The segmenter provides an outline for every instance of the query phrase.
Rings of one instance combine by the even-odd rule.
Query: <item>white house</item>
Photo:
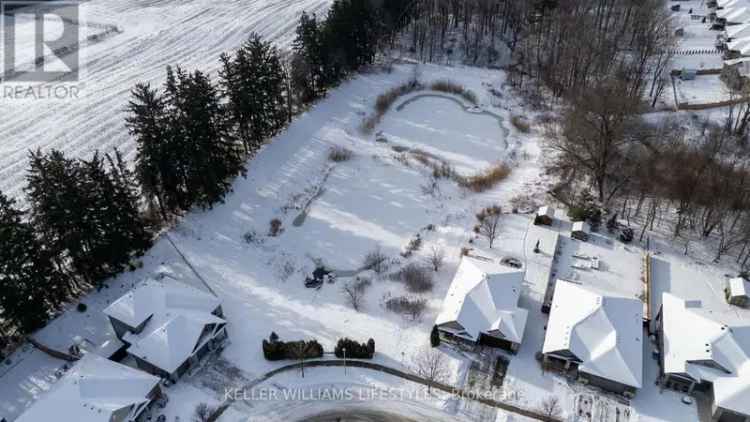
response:
[[[16,420],[16,422],[72,421],[79,422],[134,422],[161,394],[158,377],[146,373],[114,362],[91,353],[86,355],[79,361],[59,380]]]
[[[479,343],[502,348],[516,352],[522,341],[529,311],[518,307],[525,272],[491,262],[464,256],[453,280],[436,321],[438,329],[444,337],[455,338],[472,343]]]
[[[661,374],[661,383],[666,387],[689,393],[696,391],[706,392],[713,399],[712,408],[712,420],[723,422],[750,422],[750,325],[746,321],[734,326],[730,326],[716,319],[716,315],[705,309],[700,301],[685,300],[669,293],[663,293],[661,309],[657,317],[658,341],[660,350]]]
[[[750,282],[741,277],[729,279],[727,287],[727,296],[728,302],[734,305],[742,307],[746,307],[750,305]]]
[[[210,351],[220,347],[226,338],[226,322],[223,317],[220,300],[210,294],[173,280],[148,280],[107,307],[103,312],[108,316],[116,334],[127,346],[127,353],[135,359],[139,368],[156,375],[174,380],[180,377]]]
[[[580,380],[613,392],[631,396],[642,386],[643,314],[643,303],[637,299],[610,295],[578,284],[562,280],[557,280],[543,348],[545,362],[563,364],[566,370],[576,370]]]

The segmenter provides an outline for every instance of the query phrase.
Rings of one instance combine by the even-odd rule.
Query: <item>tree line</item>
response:
[[[138,259],[150,246],[158,229],[194,207],[209,208],[225,199],[236,177],[246,174],[247,160],[303,110],[348,76],[375,61],[379,45],[392,33],[400,5],[398,1],[335,0],[324,19],[305,13],[300,17],[292,52],[285,55],[255,33],[233,53],[222,55],[217,82],[200,70],[188,71],[179,66],[168,67],[162,88],[139,83],[132,89],[125,125],[138,146],[132,170],[116,150],[113,154],[95,153],[91,159],[74,159],[57,150],[31,152],[25,190],[27,207],[22,209],[16,201],[0,193],[0,303],[0,349],[6,336],[33,331],[43,325],[60,306],[126,269],[136,269]]]

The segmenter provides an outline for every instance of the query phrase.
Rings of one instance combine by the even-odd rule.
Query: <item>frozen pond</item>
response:
[[[386,116],[380,128],[385,136],[396,144],[421,149],[437,156],[451,163],[460,174],[471,174],[504,159],[508,153],[507,135],[509,130],[503,126],[503,117],[490,112],[465,106],[461,101],[450,96],[438,94],[419,94],[403,102]]]

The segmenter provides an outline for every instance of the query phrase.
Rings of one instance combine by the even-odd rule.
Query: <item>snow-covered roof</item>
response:
[[[720,7],[735,7],[739,5],[740,6],[743,4],[748,2],[748,0],[716,0],[716,4]]]
[[[480,333],[499,333],[503,338],[516,343],[521,343],[527,321],[528,310],[517,307],[525,272],[491,262],[469,257],[463,257],[436,321],[436,325],[457,322],[473,340],[478,340]]]
[[[750,7],[744,6],[738,7],[726,8],[718,11],[716,15],[720,18],[724,18],[728,23],[736,23],[740,24],[750,21]]]
[[[579,232],[590,233],[590,228],[589,224],[583,221],[579,221],[577,222],[573,222],[572,227],[572,232]]]
[[[562,280],[557,280],[543,349],[544,353],[568,351],[576,356],[581,362],[578,367],[580,371],[640,389],[642,383],[642,329],[643,303],[636,299],[609,295],[581,285]]]
[[[729,291],[731,297],[746,297],[750,296],[750,283],[741,277],[737,277],[729,280]]]
[[[732,51],[736,51],[743,55],[750,54],[750,37],[742,37],[733,40],[727,44],[727,48]]]
[[[127,349],[129,354],[136,356],[171,374],[189,358],[200,340],[205,326],[209,324],[223,324],[227,321],[212,314],[221,304],[219,299],[207,293],[173,280],[148,280],[138,286],[105,309],[104,313],[111,317],[127,323],[132,327],[136,327],[148,320],[144,330],[138,334],[127,333],[123,339],[132,345]]]
[[[741,7],[748,4],[748,0],[717,0],[717,5],[722,8],[729,9],[735,8],[737,7]]]
[[[734,39],[737,38],[741,38],[745,37],[750,36],[750,24],[742,24],[740,25],[735,25],[727,26],[725,30],[727,37]]]
[[[61,420],[80,422],[110,422],[114,412],[133,405],[138,406],[149,401],[149,395],[161,380],[144,372],[119,364],[94,354],[87,354],[59,380],[53,385],[50,391],[46,393],[15,421],[18,422],[35,422]]]
[[[688,301],[665,292],[662,299],[662,316],[664,372],[690,376],[697,381],[707,381],[712,383],[715,404],[721,407],[745,415],[750,415],[750,338],[750,325],[730,326],[714,319],[714,315],[702,307],[701,301]]]
[[[555,216],[555,212],[556,212],[555,208],[548,206],[544,206],[540,207],[537,213],[538,216],[545,216],[550,218],[554,218]]]

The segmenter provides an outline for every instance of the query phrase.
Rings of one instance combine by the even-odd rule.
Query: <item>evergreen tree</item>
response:
[[[324,64],[326,59],[321,43],[321,36],[316,16],[303,12],[296,30],[296,37],[293,44],[294,54],[292,60],[292,72],[293,85],[303,103],[309,102],[318,97],[323,90],[323,86],[326,78]]]
[[[244,160],[241,142],[237,140],[232,131],[231,122],[221,104],[219,94],[206,75],[199,71],[189,74],[178,68],[173,72],[169,67],[167,71],[166,95],[170,145],[173,151],[168,154],[174,162],[176,181],[176,205],[183,209],[188,209],[190,205],[195,204],[205,208],[223,199],[231,187],[231,178],[240,174],[245,175]]]
[[[131,172],[127,171],[118,153],[116,161],[109,158],[110,168],[108,172],[104,161],[97,152],[91,160],[72,160],[65,157],[61,152],[52,150],[47,156],[39,152],[31,154],[31,165],[27,179],[28,183],[27,191],[31,208],[31,220],[40,233],[40,239],[55,256],[58,268],[64,268],[92,285],[123,270],[134,254],[140,254],[150,245],[150,237],[138,212],[138,201]]]
[[[381,14],[379,9],[373,6],[370,1],[356,0],[337,0],[331,5],[322,32],[323,50],[329,57],[327,74],[334,78],[336,83],[344,74],[357,70],[364,65],[371,64],[374,60],[377,50],[378,41],[382,28],[378,18]]]
[[[285,98],[286,80],[278,52],[270,43],[262,41],[259,35],[253,34],[237,52],[234,58],[224,54],[221,59],[223,66],[221,76],[224,95],[229,99],[228,110],[232,117],[233,122],[244,145],[245,152],[249,154],[256,152],[265,141],[274,135],[286,124],[287,110]]]
[[[173,150],[169,146],[168,128],[165,116],[165,102],[156,89],[152,89],[148,84],[137,84],[132,91],[133,99],[129,102],[128,109],[129,115],[126,119],[126,124],[131,135],[135,137],[137,145],[137,152],[135,160],[135,172],[143,195],[150,208],[157,206],[164,220],[167,220],[167,207],[175,202],[165,199],[175,191],[173,161],[168,153]]]
[[[439,346],[441,341],[437,325],[434,325],[431,332],[430,337],[431,346],[433,347],[437,347]]]
[[[23,331],[28,333],[42,325],[47,319],[52,308],[61,302],[65,295],[66,282],[64,276],[56,270],[51,261],[49,253],[37,239],[32,226],[24,221],[24,213],[15,208],[15,203],[0,192],[0,265],[0,314]]]

